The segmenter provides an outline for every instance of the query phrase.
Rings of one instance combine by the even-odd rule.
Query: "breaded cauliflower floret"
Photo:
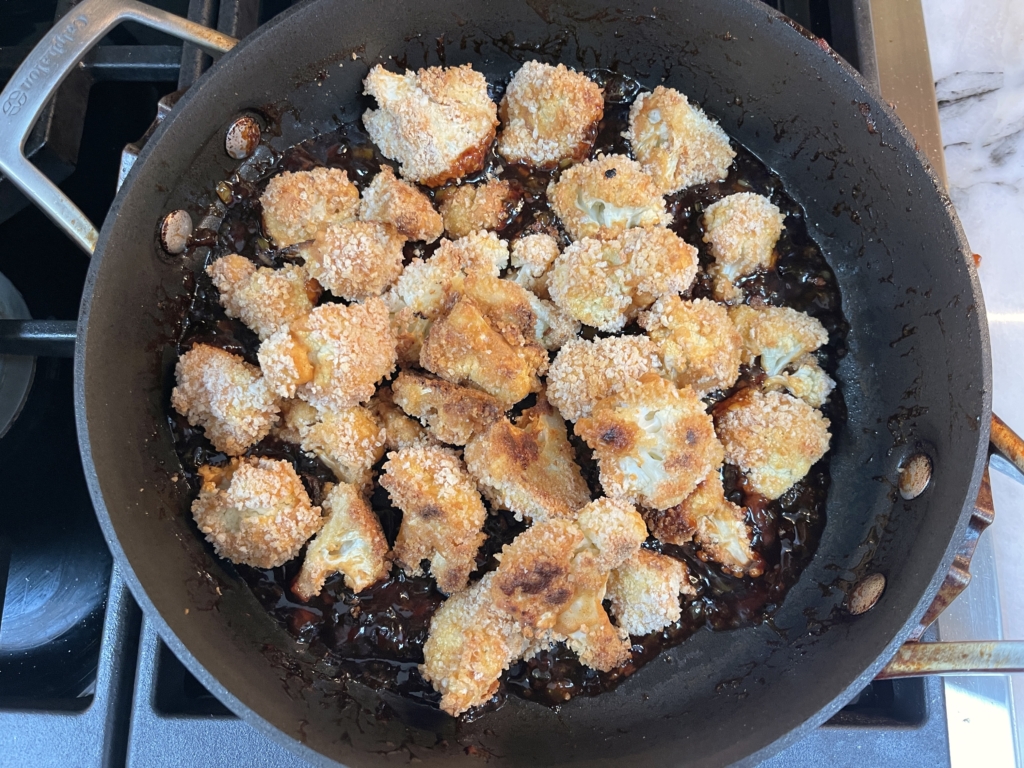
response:
[[[396,310],[389,307],[389,324],[396,343],[396,360],[400,366],[418,365],[423,342],[433,322],[418,314],[409,307],[399,305]],[[387,302],[394,298],[394,294],[390,293],[383,297]]]
[[[722,463],[722,446],[716,438],[711,417],[706,412],[699,396],[689,387],[681,389],[654,373],[648,373],[595,405],[591,416],[579,419],[574,428],[593,450],[599,463],[601,483],[607,495],[639,503],[655,509],[665,509],[681,502],[711,470]]]
[[[500,674],[522,656],[528,645],[522,626],[507,613],[497,610],[494,605],[492,584],[496,575],[492,571],[467,590],[451,595],[431,617],[429,634],[423,649],[424,663],[419,667],[423,678],[442,694],[440,708],[453,717],[487,701],[498,690]]]
[[[579,509],[590,501],[589,490],[575,461],[575,454],[568,440],[565,424],[541,394],[537,404],[523,413],[515,426],[505,418],[494,421],[486,431],[472,438],[466,446],[465,455],[468,468],[492,503],[515,513],[518,519],[525,517],[535,521],[556,518],[572,518]]]
[[[319,233],[311,244],[302,248],[306,269],[312,277],[336,296],[352,301],[359,301],[374,296],[378,296],[402,274],[404,237],[391,225],[378,222],[352,221],[347,223],[329,225]]]
[[[713,279],[714,299],[732,304],[742,300],[742,291],[733,284],[742,277],[752,274],[759,268],[771,268],[774,258],[774,248],[783,228],[784,214],[765,197],[754,193],[737,193],[723,198],[707,208],[703,218],[704,230],[703,241],[707,243],[714,262],[708,270]]]
[[[420,363],[424,368],[456,384],[468,382],[495,397],[505,406],[513,405],[541,387],[538,372],[547,362],[546,352],[538,346],[521,346],[510,344],[503,335],[490,324],[475,302],[468,299],[460,299],[446,316],[433,324],[421,350]]]
[[[265,231],[279,249],[312,239],[325,225],[341,223],[355,219],[359,204],[358,190],[343,170],[322,167],[293,173],[286,171],[270,179],[260,199]]]
[[[440,209],[447,235],[451,238],[459,238],[481,230],[501,231],[518,215],[522,207],[522,191],[508,181],[491,178],[481,185],[466,184],[445,190]]]
[[[753,532],[747,524],[744,509],[725,499],[720,471],[716,468],[698,485],[696,490],[679,505],[648,517],[648,524],[653,535],[663,542],[678,545],[693,540],[699,547],[699,557],[722,565],[722,570],[736,576],[746,575],[756,577],[763,573],[765,562],[751,547]]]
[[[323,501],[324,521],[321,529],[308,545],[301,569],[292,586],[292,591],[303,600],[307,601],[320,594],[327,577],[335,573],[343,574],[346,587],[356,594],[386,577],[390,568],[389,549],[379,520],[356,487],[340,482],[332,487]]]
[[[645,336],[623,336],[588,340],[578,339],[570,341],[562,347],[549,369],[547,377],[547,396],[566,420],[573,421],[590,415],[596,402],[619,391],[626,383],[636,380],[647,373],[660,371],[657,346]]]
[[[725,460],[743,470],[752,489],[770,499],[776,499],[806,475],[812,465],[828,452],[830,436],[829,430],[830,422],[816,410],[798,398],[779,392],[764,393],[754,388],[747,388],[716,407],[715,427],[725,449]]]
[[[633,302],[628,286],[627,265],[620,240],[601,240],[585,238],[569,245],[556,260],[548,274],[548,290],[553,302],[571,316],[585,324],[607,332],[619,331],[628,321]]]
[[[365,402],[373,395],[376,383],[389,374],[395,366],[395,340],[390,328],[387,308],[380,298],[374,297],[359,305],[324,304],[262,343],[257,356],[270,388],[283,397],[298,396],[319,408],[347,408]]]
[[[629,129],[625,134],[635,156],[645,171],[652,176],[659,187],[667,195],[686,187],[707,182],[725,179],[735,154],[723,129],[714,121],[708,118],[701,109],[689,103],[685,95],[673,89],[657,86],[653,92],[640,94],[631,107],[629,115]]]
[[[548,299],[547,273],[560,253],[558,244],[554,237],[545,233],[536,233],[522,236],[511,243],[511,265],[514,271],[512,277],[515,282],[542,299]]]
[[[596,137],[604,106],[602,89],[585,75],[568,69],[562,64],[553,66],[536,61],[530,61],[523,64],[510,81],[500,107],[500,113],[503,129],[498,141],[498,151],[508,162],[543,168],[553,168],[563,161],[579,162],[587,157]]]
[[[804,355],[790,366],[796,369],[791,373],[782,373],[776,376],[768,377],[763,384],[763,388],[768,391],[785,389],[791,394],[803,400],[809,405],[816,408],[822,407],[835,387],[835,382],[820,367],[812,355]]]
[[[606,155],[571,167],[563,172],[557,181],[552,181],[547,188],[548,202],[574,241],[585,237],[612,239],[621,236],[628,228],[667,225],[670,220],[662,196],[653,180],[643,172],[638,163],[623,155]]]
[[[395,403],[391,386],[384,384],[379,387],[368,406],[385,429],[385,446],[388,451],[394,451],[420,444],[433,444],[434,439],[416,419],[410,417]]]
[[[621,566],[638,550],[646,534],[642,519],[631,505],[598,501],[581,510],[579,525],[562,519],[537,523],[503,548],[493,588],[498,607],[515,617],[534,638],[530,650],[535,652],[554,642],[563,641],[578,654],[582,663],[605,672],[628,659],[630,646],[626,632],[612,624],[602,605],[610,569]]]
[[[615,617],[617,625],[632,635],[642,635],[656,631],[678,620],[681,614],[680,594],[693,596],[697,593],[689,579],[689,571],[684,563],[671,557],[640,548],[628,561],[611,572],[608,580],[607,597],[611,604],[611,614]]]
[[[677,294],[660,298],[647,314],[641,316],[640,323],[657,346],[664,368],[664,375],[678,386],[690,386],[702,395],[715,389],[727,389],[733,385],[738,377],[741,360],[742,341],[724,306],[707,299],[684,301]]]
[[[206,270],[220,294],[220,301],[228,316],[239,319],[263,340],[274,333],[287,327],[289,323],[309,313],[320,296],[320,285],[301,267],[289,264],[277,270],[257,266],[243,256],[231,254],[214,261]]]
[[[551,351],[558,351],[564,345],[577,337],[581,329],[581,323],[552,302],[538,297],[528,291],[525,291],[531,309],[536,319],[534,340],[546,350]]]
[[[202,486],[198,497],[192,504],[192,514],[200,530],[213,545],[218,555],[236,563],[262,568],[277,567],[294,558],[309,538],[321,528],[321,508],[313,506],[301,481],[290,463],[259,457],[240,458],[235,458],[225,467],[202,466],[199,471],[202,478]]]
[[[671,231],[663,228],[629,230],[618,239],[604,241],[586,238],[570,245],[556,260],[548,274],[548,290],[555,304],[583,323],[607,332],[616,332],[660,297],[679,293],[690,288],[697,271],[697,251]]]
[[[394,555],[401,567],[410,575],[422,575],[420,564],[423,559],[430,560],[430,570],[440,590],[448,594],[460,591],[466,587],[469,575],[476,566],[476,555],[486,537],[482,529],[487,513],[473,479],[467,472],[462,462],[451,450],[436,446],[419,445],[390,453],[379,482],[388,491],[393,503],[403,511],[402,524],[395,543]]]
[[[402,370],[392,384],[394,401],[406,413],[420,420],[430,433],[443,442],[458,445],[465,445],[473,435],[485,431],[489,425],[503,415],[503,409],[500,403],[488,394],[417,373]]]
[[[497,122],[497,105],[488,97],[486,78],[467,64],[460,67],[432,67],[401,75],[389,72],[380,65],[373,66],[364,81],[365,93],[375,98],[380,108],[363,113],[363,122],[371,138],[385,156],[399,162],[401,176],[432,188],[482,169],[489,148],[494,139]]]
[[[463,282],[467,274],[479,272],[496,278],[508,264],[509,254],[507,244],[492,232],[477,232],[454,241],[443,239],[436,252],[427,260],[413,259],[389,293],[387,298],[389,307],[394,313],[406,307],[430,322],[445,311],[462,292]]]
[[[730,308],[729,315],[740,336],[743,347],[743,363],[752,364],[759,358],[760,366],[769,377],[777,376],[804,355],[817,349],[828,341],[828,334],[823,325],[816,318],[788,307],[753,307],[742,305]]]
[[[301,400],[292,400],[284,405],[283,429],[279,429],[279,436],[299,444],[303,451],[313,454],[326,464],[341,482],[353,485],[363,490],[368,490],[372,482],[371,467],[383,456],[386,437],[384,429],[370,410],[361,406],[319,411]]]
[[[638,550],[645,534],[642,518],[629,506],[616,503],[581,512],[591,512],[589,533],[567,519],[538,522],[503,548],[498,568],[465,591],[450,597],[433,616],[420,673],[442,694],[441,708],[454,716],[487,700],[497,688],[500,675],[516,658],[529,657],[563,639],[579,656],[583,664],[606,671],[629,658],[630,646],[625,632],[613,626],[602,606],[610,567],[619,567]],[[590,536],[599,530],[601,535],[595,542]]]
[[[410,240],[431,243],[438,239],[442,233],[444,225],[440,214],[435,210],[429,197],[410,183],[396,178],[390,166],[383,166],[371,183],[363,192],[359,210],[360,218],[366,221],[374,221],[391,225],[402,235]]]
[[[620,567],[629,560],[647,538],[648,532],[643,519],[632,505],[621,500],[608,498],[600,498],[589,503],[578,512],[576,522],[590,543],[596,550],[596,566],[606,571]]]
[[[176,383],[171,396],[172,406],[194,426],[201,426],[206,436],[217,450],[233,456],[241,454],[268,434],[278,417],[279,409],[278,401],[258,368],[223,350],[203,344],[197,344],[178,359],[175,371]]]

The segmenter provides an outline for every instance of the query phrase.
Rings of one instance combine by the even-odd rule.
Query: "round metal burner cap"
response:
[[[35,365],[35,358],[30,356],[0,355],[0,438],[4,435],[19,415],[28,395],[34,375]],[[31,319],[28,309],[21,295],[13,285],[4,275],[0,274],[0,319]]]

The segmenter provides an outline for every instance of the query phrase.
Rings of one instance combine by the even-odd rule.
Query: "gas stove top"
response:
[[[128,764],[151,766],[299,766],[307,764],[233,715],[177,661],[136,606],[112,562],[91,507],[77,449],[70,358],[38,357],[23,409],[0,441],[0,486],[4,494],[0,540],[0,764],[102,766]],[[102,221],[115,193],[124,147],[145,134],[161,98],[190,85],[210,62],[200,51],[128,23],[114,31],[62,87],[28,143],[34,162],[54,178],[93,221]],[[934,766],[950,762],[942,682],[932,678],[875,682],[817,732],[763,764],[774,767],[856,762],[873,766]],[[4,180],[0,179],[0,272],[22,296],[33,318],[74,319],[88,263],[74,244]],[[822,38],[871,79],[880,73],[866,0],[773,0],[772,4]],[[8,0],[0,30],[0,81],[6,81],[29,49],[75,2],[69,0],[44,3]],[[284,0],[167,0],[154,4],[240,38],[290,4]]]

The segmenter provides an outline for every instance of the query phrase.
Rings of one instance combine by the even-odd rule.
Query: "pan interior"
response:
[[[983,307],[960,228],[905,132],[843,64],[772,12],[746,0],[680,2],[666,8],[642,5],[623,10],[583,1],[561,4],[446,2],[426,5],[386,0],[369,6],[323,0],[301,6],[262,29],[231,53],[189,92],[140,158],[107,219],[83,298],[77,384],[81,442],[96,508],[116,556],[130,568],[130,584],[149,614],[160,619],[170,646],[213,692],[260,727],[273,729],[325,758],[356,766],[384,764],[397,748],[428,762],[472,761],[481,753],[508,764],[621,762],[633,765],[684,758],[694,765],[723,765],[784,744],[831,713],[902,638],[937,586],[978,483],[988,410],[988,350]],[[490,77],[506,77],[527,59],[620,70],[651,88],[662,82],[687,94],[779,175],[806,214],[807,225],[839,279],[851,332],[838,375],[850,417],[834,439],[828,524],[814,560],[771,624],[728,633],[701,632],[608,693],[593,699],[577,698],[557,712],[513,699],[496,713],[460,726],[444,715],[355,685],[340,691],[195,534],[165,420],[174,356],[166,351],[168,304],[183,293],[181,263],[156,246],[154,224],[169,210],[183,207],[196,213],[235,164],[223,151],[223,131],[235,116],[250,109],[272,117],[281,128],[273,143],[279,149],[358,116],[365,105],[360,81],[378,60],[409,67],[470,63]],[[929,452],[937,467],[931,489],[913,502],[896,502],[892,485],[902,458],[918,448]],[[889,587],[875,610],[853,620],[841,609],[845,585],[868,571],[885,573]]]

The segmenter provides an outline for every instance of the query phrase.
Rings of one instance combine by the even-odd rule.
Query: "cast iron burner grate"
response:
[[[75,765],[216,766],[234,765],[303,766],[307,764],[232,715],[173,655],[140,613],[112,564],[91,507],[77,451],[70,360],[40,356],[33,388],[20,418],[0,442],[0,488],[4,488],[5,521],[0,533],[0,754],[4,762],[26,767]],[[102,221],[114,196],[123,147],[146,132],[161,97],[190,85],[210,62],[198,50],[141,27],[127,24],[113,32],[59,91],[28,143],[30,155],[94,221]],[[938,678],[873,682],[825,726],[764,764],[772,768],[847,762],[852,753],[865,765],[933,766],[950,761],[942,686]],[[0,178],[0,271],[20,290],[34,318],[75,318],[87,263],[73,243]],[[865,0],[765,0],[823,39],[857,67],[874,53],[869,35],[864,33]],[[0,80],[6,81],[31,47],[75,1],[8,0],[0,33]],[[240,37],[292,4],[285,0],[162,0],[153,4]]]

